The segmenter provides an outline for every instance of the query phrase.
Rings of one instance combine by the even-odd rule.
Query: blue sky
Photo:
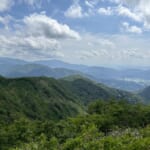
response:
[[[0,56],[18,58],[28,60],[51,59],[58,59],[70,62],[71,63],[77,63],[90,65],[111,66],[149,66],[150,62],[150,0],[76,0],[1,0],[0,7]]]

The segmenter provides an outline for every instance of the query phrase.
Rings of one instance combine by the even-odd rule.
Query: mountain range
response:
[[[8,58],[0,58],[0,74],[5,77],[13,78],[20,77],[37,77],[44,76],[48,77],[61,78],[74,75],[81,75],[97,82],[105,84],[108,86],[119,89],[129,91],[137,91],[142,89],[150,85],[150,78],[149,73],[150,75],[150,69],[141,68],[139,69],[124,69],[118,68],[120,69],[103,67],[90,66],[74,64],[67,63],[59,60],[48,60],[29,62],[23,60]]]

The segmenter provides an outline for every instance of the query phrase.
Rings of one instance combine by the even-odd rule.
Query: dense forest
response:
[[[12,123],[7,125],[1,124],[0,129],[0,149],[5,150],[9,149],[10,150],[78,150],[128,150],[150,150],[150,125],[149,127],[150,119],[150,106],[139,104],[131,104],[125,101],[108,101],[98,100],[89,105],[87,110],[87,114],[69,118],[63,120],[55,121],[49,120],[45,121],[35,120],[31,120],[23,118],[16,120]]]
[[[50,78],[41,77],[37,78],[29,78],[7,79],[1,77],[0,80],[0,144],[0,150],[150,150],[150,107],[148,104],[144,104],[140,97],[136,95],[107,87],[101,84],[97,84],[87,79],[77,79],[69,81],[61,79],[62,80],[57,80]]]

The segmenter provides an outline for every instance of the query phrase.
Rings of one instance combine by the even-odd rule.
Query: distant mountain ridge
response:
[[[116,69],[107,67],[97,66],[90,66],[74,64],[67,63],[59,60],[44,60],[42,61],[35,61],[34,63],[40,64],[53,68],[65,68],[70,69],[77,70],[90,75],[94,77],[98,77],[102,79],[109,79],[126,78],[135,78],[150,79],[149,72],[150,74],[150,69],[141,69],[143,68],[137,69]]]
[[[48,77],[61,78],[67,76],[78,74],[82,74],[81,72],[73,70],[62,68],[50,68],[50,67],[39,64],[27,64],[23,65],[20,65],[16,66],[13,68],[9,70],[10,71],[6,73],[5,76],[8,77],[14,78],[19,77],[39,77],[43,76]]]
[[[150,70],[146,69],[117,69],[111,68],[90,66],[74,64],[70,64],[59,60],[50,60],[34,61],[30,62],[22,60],[17,59],[5,58],[0,58],[0,75],[7,77],[14,77],[12,78],[19,77],[34,77],[44,76],[57,78],[61,78],[72,75],[82,75],[83,77],[87,77],[97,82],[106,84],[107,85],[111,87],[129,91],[137,91],[142,89],[149,85],[150,85],[150,78],[149,73],[150,75]]]
[[[96,81],[97,82],[103,83],[114,88],[116,88],[129,91],[137,91],[142,89],[149,85],[150,85],[150,78],[149,73],[150,75],[150,70],[149,68],[131,69],[132,68],[126,69],[118,69],[103,67],[91,66],[79,65],[66,63],[62,61],[54,60],[46,60],[44,61],[38,61],[34,63],[42,63],[40,64],[46,65],[50,67],[61,67],[71,69],[82,72],[84,74],[91,79]]]

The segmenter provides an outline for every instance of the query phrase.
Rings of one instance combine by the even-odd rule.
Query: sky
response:
[[[63,60],[64,61],[77,64],[81,64],[101,66],[150,66],[150,0],[0,0],[0,57],[9,57],[22,59],[32,61],[36,60],[53,59]]]

